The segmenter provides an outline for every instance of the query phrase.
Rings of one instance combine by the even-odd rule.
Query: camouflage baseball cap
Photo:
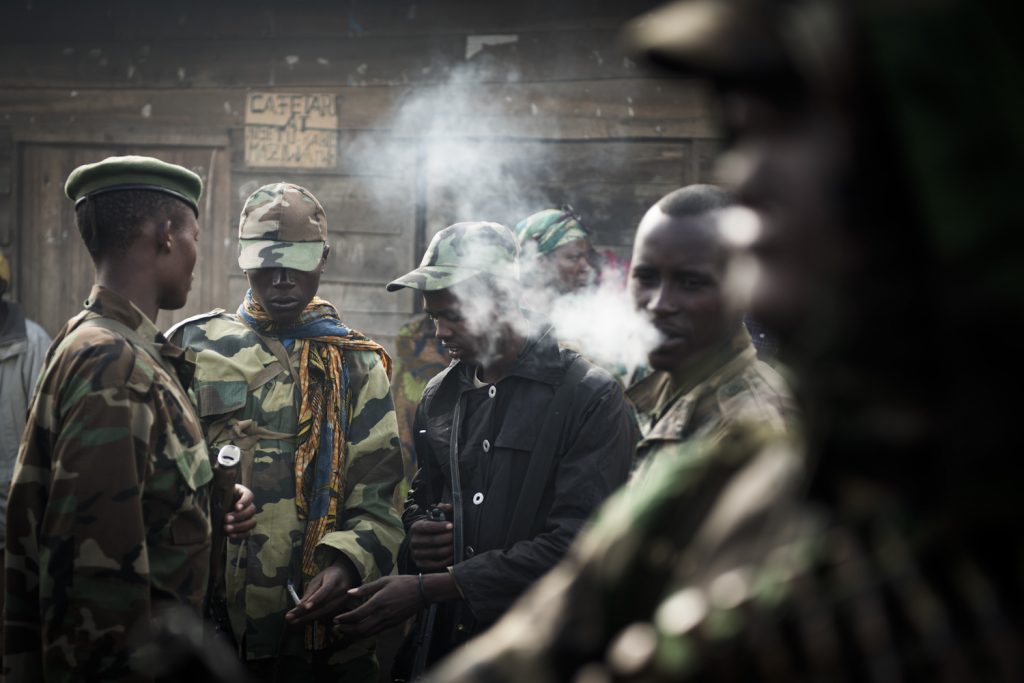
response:
[[[448,288],[471,277],[485,273],[508,279],[518,280],[518,260],[519,248],[514,234],[503,225],[491,222],[463,222],[451,225],[438,232],[431,241],[418,268],[394,280],[387,285],[387,291],[395,291],[404,287],[424,291],[434,291]]]
[[[319,201],[307,189],[291,183],[279,182],[266,185],[255,191],[246,201],[241,212],[239,226],[239,266],[244,270],[267,268],[287,268],[308,272],[316,270],[321,260],[327,239],[327,226],[325,210]]]

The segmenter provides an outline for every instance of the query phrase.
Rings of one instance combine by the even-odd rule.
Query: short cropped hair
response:
[[[170,219],[173,229],[179,229],[193,210],[185,203],[162,192],[141,189],[111,191],[91,197],[77,205],[75,209],[76,225],[89,252],[94,260],[107,256],[124,254],[138,236],[140,229],[148,219],[161,223]]]
[[[657,204],[658,208],[665,214],[674,218],[683,218],[700,216],[713,211],[737,205],[735,197],[718,186],[707,184],[694,184],[676,190],[662,197]]]

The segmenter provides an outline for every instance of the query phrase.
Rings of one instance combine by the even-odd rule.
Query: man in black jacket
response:
[[[427,660],[433,661],[493,623],[537,579],[560,560],[580,528],[600,503],[626,480],[638,434],[632,414],[616,381],[569,350],[560,349],[549,324],[531,318],[518,306],[517,242],[508,228],[491,222],[455,223],[434,236],[419,268],[387,285],[390,291],[405,287],[423,291],[424,305],[453,363],[429,382],[417,410],[413,435],[419,467],[403,516],[408,536],[403,551],[402,576],[386,577],[350,591],[367,602],[335,619],[337,631],[352,635],[370,635],[402,621],[428,605],[439,604]],[[446,513],[447,521],[431,521],[428,514],[435,508]]]

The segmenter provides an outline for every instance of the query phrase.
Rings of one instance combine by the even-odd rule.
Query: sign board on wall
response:
[[[338,120],[335,94],[307,93],[254,92],[247,95],[245,123],[245,164],[251,167],[332,168],[337,165],[338,132]]]

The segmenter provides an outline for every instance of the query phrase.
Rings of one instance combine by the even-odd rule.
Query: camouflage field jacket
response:
[[[709,447],[729,438],[736,424],[751,422],[767,426],[780,432],[796,426],[796,406],[789,389],[780,374],[768,364],[757,359],[756,351],[746,331],[742,331],[732,342],[695,363],[683,375],[673,378],[666,371],[653,372],[626,390],[627,397],[635,407],[643,436],[637,448],[638,467],[633,479],[634,483],[643,478],[646,470],[660,454],[671,456],[683,443],[699,439]]]
[[[139,677],[131,657],[145,639],[153,616],[162,604],[186,604],[199,610],[206,590],[210,550],[209,489],[212,473],[198,418],[179,379],[191,371],[182,350],[168,343],[151,321],[128,300],[110,290],[94,286],[84,311],[64,325],[47,356],[14,472],[9,501],[5,566],[4,660],[7,681],[79,680],[116,680]],[[104,321],[126,326],[128,335],[103,327]],[[141,344],[151,343],[156,359]]]
[[[175,341],[197,352],[197,367],[193,388],[211,454],[227,443],[239,445],[244,452],[242,482],[254,490],[257,526],[245,541],[229,543],[226,558],[227,600],[232,629],[246,659],[274,658],[282,654],[303,655],[303,629],[287,629],[284,615],[293,606],[285,586],[290,577],[301,595],[301,553],[306,522],[298,517],[295,501],[294,455],[299,403],[297,385],[257,334],[236,315],[216,312],[187,320],[169,333]],[[396,418],[387,375],[375,352],[345,350],[353,396],[343,505],[339,505],[338,530],[323,536],[318,546],[343,552],[352,562],[365,583],[390,573],[404,532],[393,503],[394,490],[403,473]],[[369,642],[340,648],[331,665],[371,651]],[[292,368],[298,368],[297,344],[290,350]],[[322,553],[324,566],[329,563],[330,553]]]

